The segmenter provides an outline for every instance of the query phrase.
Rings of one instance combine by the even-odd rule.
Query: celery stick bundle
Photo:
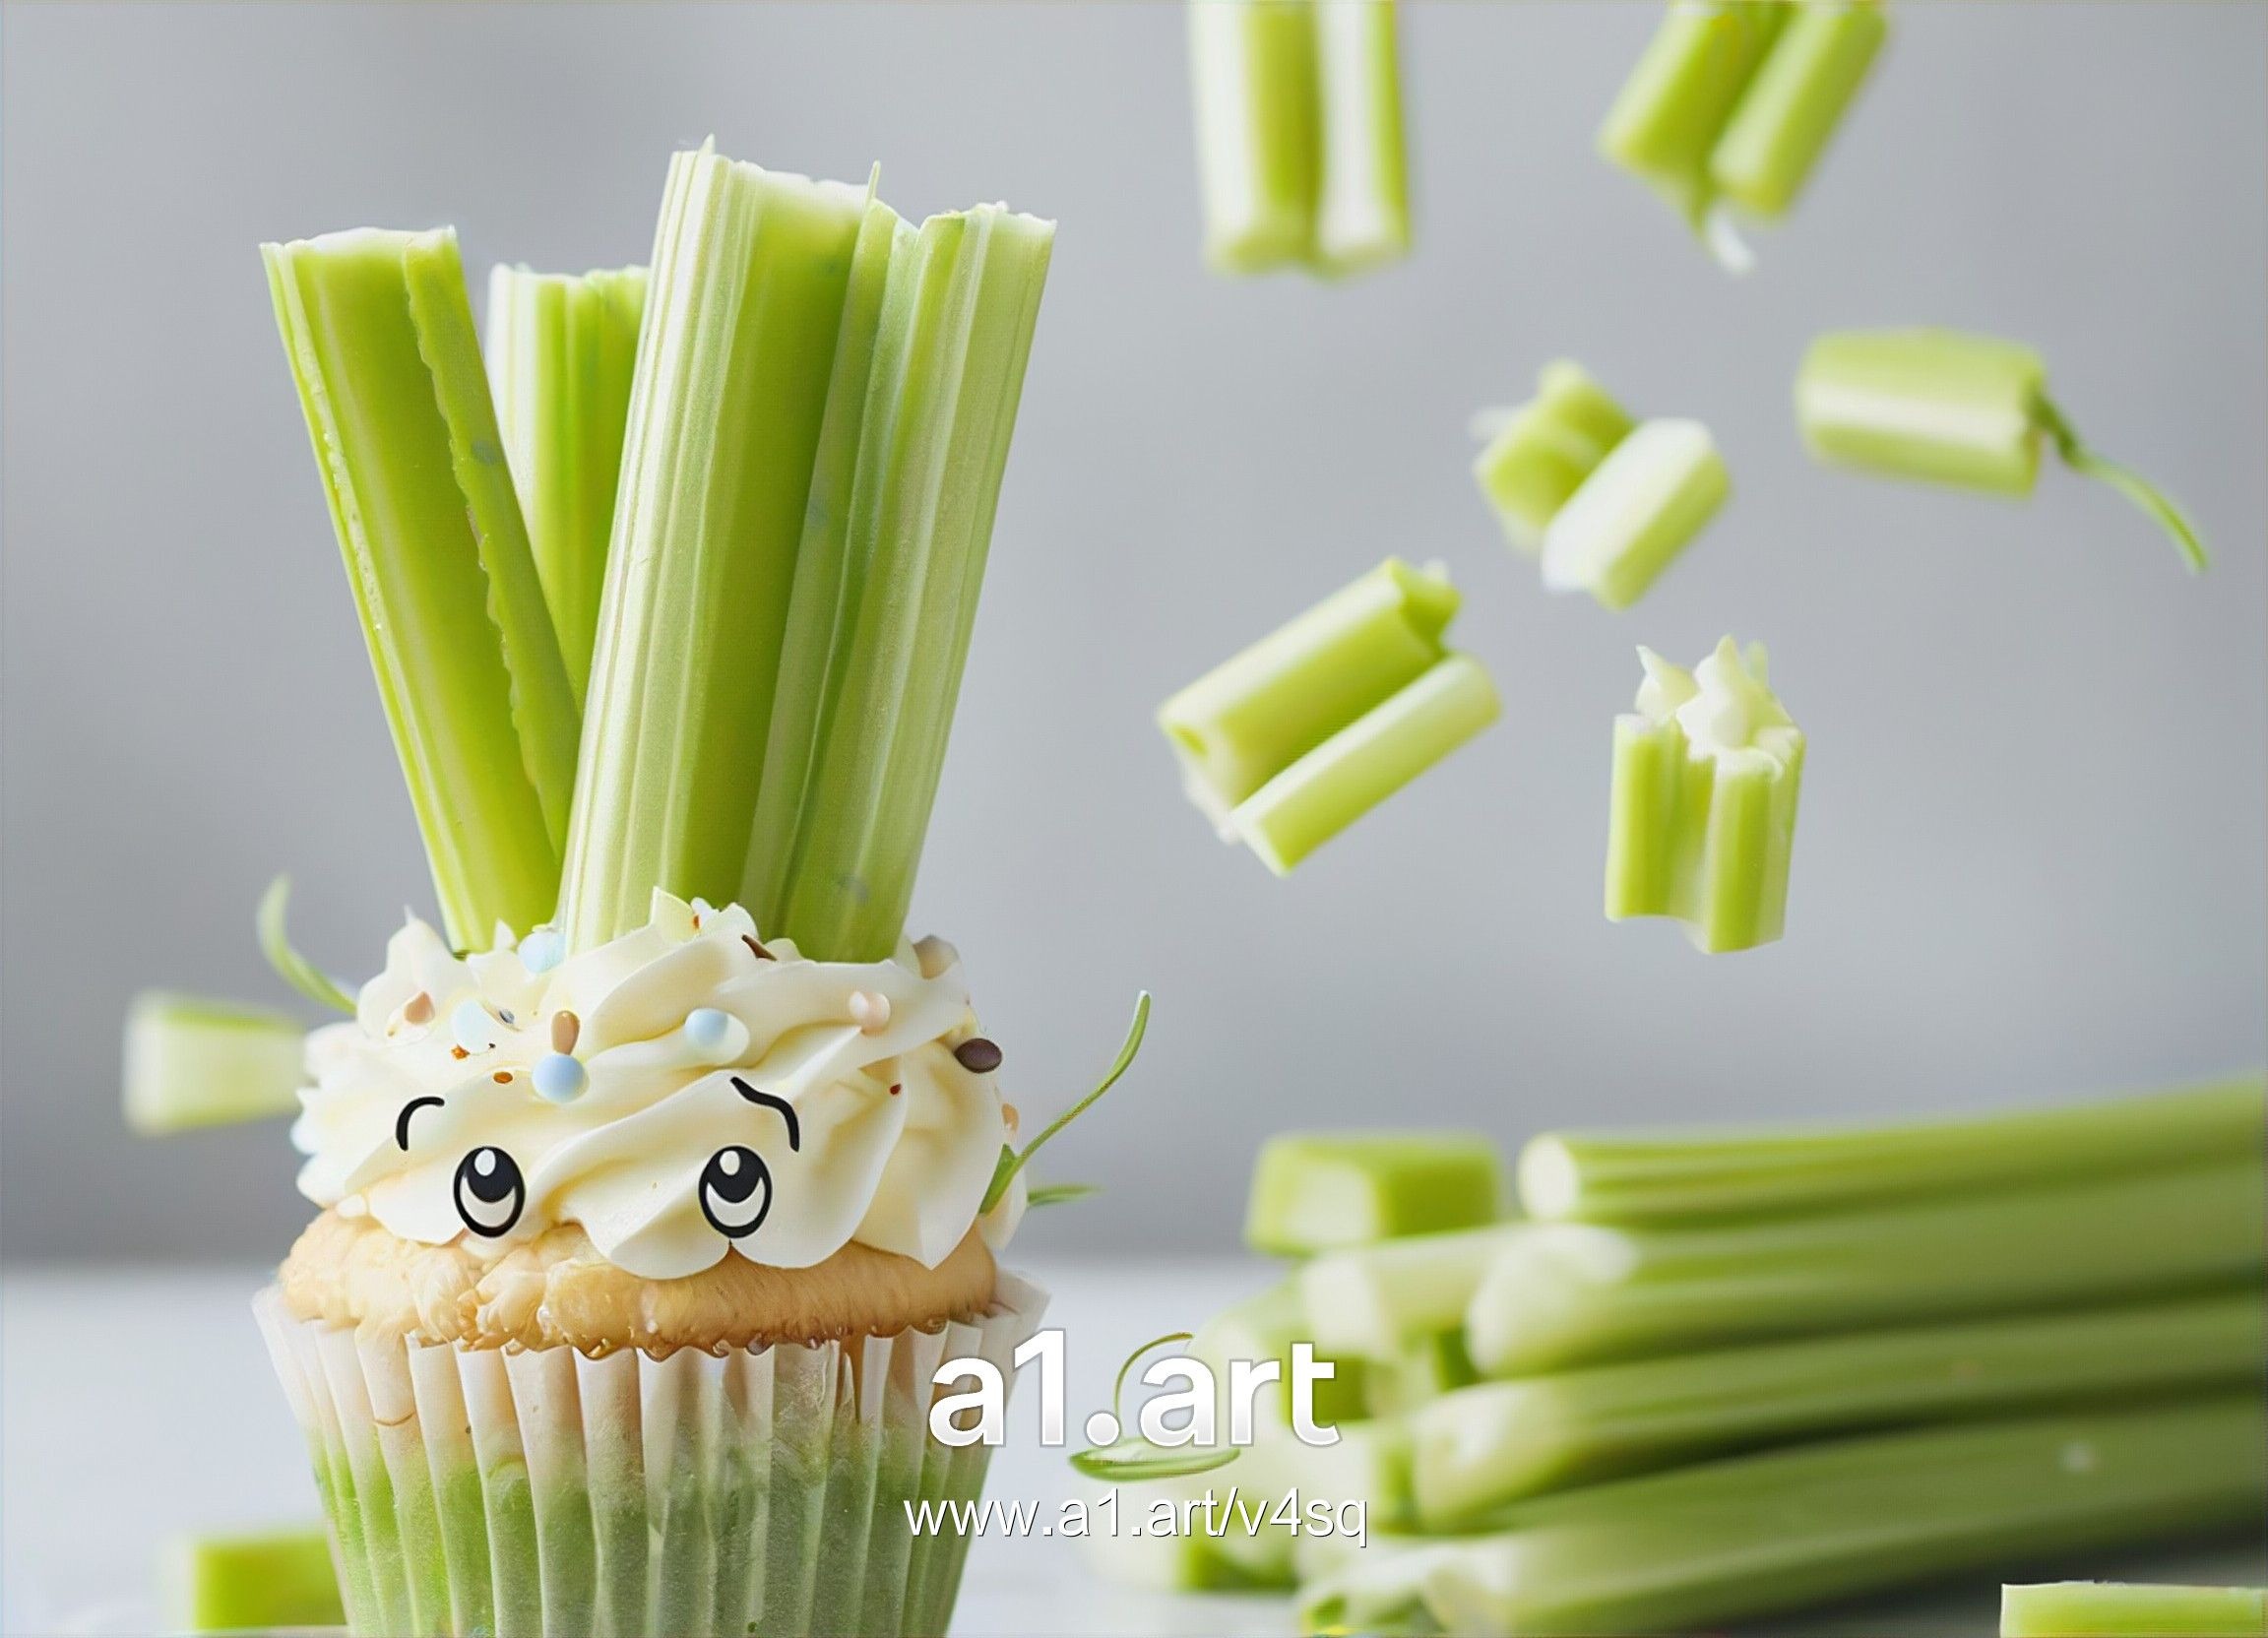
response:
[[[1493,686],[1476,660],[1447,648],[1442,637],[1461,600],[1442,572],[1389,560],[1166,700],[1158,721],[1182,765],[1187,791],[1228,840],[1241,840],[1278,875],[1288,874],[1308,853],[1495,721],[1500,709]]]
[[[1330,277],[1363,272],[1408,254],[1410,218],[1393,0],[1189,0],[1189,45],[1207,262],[1221,273],[1250,274],[1296,266]]]
[[[2108,483],[2148,515],[2171,537],[2194,573],[2210,563],[2196,530],[2174,502],[2141,475],[2091,451],[2047,395],[2045,361],[2029,346],[1984,336],[1922,328],[1829,333],[1810,345],[1795,390],[1798,424],[1805,445],[1817,459],[1877,474],[2023,497],[2033,492],[2044,439],[2072,471]]]
[[[1316,1249],[1288,1282],[1203,1327],[1198,1351],[1215,1359],[1283,1358],[1303,1339],[1349,1378],[1322,1402],[1353,1449],[1318,1452],[1285,1436],[1283,1401],[1262,1403],[1262,1439],[1214,1484],[1334,1483],[1370,1504],[1370,1547],[1232,1531],[1149,1565],[1153,1583],[1299,1587],[1303,1620],[1336,1630],[1419,1620],[1464,1633],[1682,1631],[1948,1573],[2231,1524],[2268,1501],[2258,1383],[2268,1364],[2268,1313],[2259,1300],[2268,1234],[2268,1078],[2257,1074],[2185,1091],[2018,1115],[1838,1132],[1549,1135],[1531,1142],[1518,1169],[1529,1218],[1504,1222],[1479,1208],[1486,1146],[1467,1137],[1304,1135],[1271,1144],[1256,1174],[1251,1236],[1259,1245]],[[1409,1210],[1410,1191],[1460,1197],[1459,1175],[1474,1202],[1448,1223]],[[1390,1237],[1333,1239],[1332,1209]]]
[[[1720,204],[1731,204],[1763,220],[1778,220],[1792,207],[1865,78],[1888,30],[1882,9],[1868,0],[1672,0],[1662,24],[1610,109],[1598,140],[1603,156],[1652,185],[1698,231],[1708,232],[1724,261],[1744,267],[1745,255],[1726,231]]]
[[[1540,556],[1544,583],[1552,592],[1585,591],[1610,610],[1633,604],[1718,511],[1730,491],[1730,477],[1705,425],[1689,419],[1635,422],[1578,364],[1560,359],[1543,368],[1536,398],[1501,416],[1474,464],[1475,478],[1515,547]]]
[[[1644,676],[1633,712],[1615,719],[1606,883],[1606,918],[1665,916],[1680,920],[1693,946],[1711,954],[1753,948],[1781,937],[1805,746],[1804,737],[1767,685],[1767,656],[1759,643],[1742,650],[1729,636],[1690,672],[1641,647]]]

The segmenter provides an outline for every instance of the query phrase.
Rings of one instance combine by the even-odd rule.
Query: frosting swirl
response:
[[[903,945],[895,959],[864,964],[808,961],[787,940],[761,944],[750,916],[656,893],[647,925],[561,961],[548,931],[464,959],[414,915],[389,941],[385,970],[360,989],[356,1018],[313,1031],[293,1144],[309,1157],[297,1179],[304,1195],[346,1216],[367,1215],[404,1240],[508,1247],[561,1224],[578,1224],[601,1256],[638,1277],[669,1280],[708,1269],[731,1253],[780,1268],[809,1268],[852,1241],[937,1267],[976,1224],[1009,1128],[992,1074],[970,1068],[954,1050],[976,1033],[961,966],[948,945]],[[995,1250],[1010,1236],[1025,1205],[1021,1177],[979,1227]]]

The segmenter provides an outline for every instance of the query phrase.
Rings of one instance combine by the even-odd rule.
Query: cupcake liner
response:
[[[462,1638],[790,1638],[796,1634],[941,1634],[950,1618],[969,1541],[952,1530],[915,1536],[906,1504],[976,1500],[988,1461],[986,1446],[947,1447],[927,1434],[933,1371],[947,1357],[984,1356],[1012,1380],[1012,1352],[1037,1329],[1046,1294],[1005,1271],[991,1315],[928,1332],[710,1354],[686,1348],[660,1359],[630,1349],[592,1358],[565,1347],[524,1350],[410,1344],[292,1316],[274,1287],[257,1296],[254,1310],[312,1458],[351,1630],[371,1638],[450,1634]]]

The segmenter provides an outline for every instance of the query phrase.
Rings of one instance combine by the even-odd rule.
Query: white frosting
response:
[[[806,961],[785,940],[757,955],[753,921],[738,906],[716,911],[657,892],[648,925],[539,971],[554,954],[538,939],[460,960],[432,927],[413,916],[389,942],[385,971],[361,988],[356,1019],[314,1031],[293,1144],[308,1156],[298,1185],[316,1203],[369,1216],[406,1240],[503,1247],[560,1224],[579,1223],[602,1256],[641,1278],[671,1279],[707,1269],[732,1251],[769,1266],[811,1267],[852,1240],[937,1266],[976,1223],[1007,1134],[994,1077],[966,1069],[952,1049],[976,1032],[961,968],[947,945],[902,946],[896,960],[855,964]],[[552,1052],[554,1017],[574,1013],[581,1092],[554,1103],[536,1091],[535,1066]],[[494,1150],[508,1156],[524,1186],[518,1212],[466,1193],[459,1174],[497,1187]],[[1004,1244],[1025,1205],[1021,1178],[982,1224],[988,1244]]]
[[[1795,724],[1767,684],[1767,656],[1761,643],[1750,643],[1744,652],[1729,635],[1690,672],[1642,646],[1638,652],[1646,673],[1634,703],[1637,713],[1656,724],[1675,721],[1692,756],[1734,762],[1761,757],[1785,765],[1796,737]]]

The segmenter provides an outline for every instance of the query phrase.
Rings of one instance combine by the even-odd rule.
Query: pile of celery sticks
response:
[[[1480,1137],[1359,1134],[1279,1137],[1261,1155],[1246,1234],[1256,1248],[1297,1258],[1282,1284],[1211,1320],[1192,1346],[1207,1360],[1280,1358],[1305,1340],[1336,1364],[1314,1414],[1339,1422],[1337,1444],[1314,1448],[1293,1437],[1284,1400],[1261,1401],[1254,1443],[1224,1469],[1150,1481],[1155,1493],[1359,1498],[1369,1503],[1368,1545],[1221,1517],[1212,1535],[1110,1544],[1105,1568],[1153,1586],[1293,1589],[1307,1630],[1584,1633],[1692,1630],[1964,1570],[2013,1571],[2069,1553],[2256,1523],[2268,1494],[2268,1316],[2261,1299],[2268,1231],[2268,1079],[2257,1074],[2151,1096],[1964,1120],[1871,1128],[1541,1136],[1518,1158],[1519,1217],[1498,1210],[1498,1155]]]

